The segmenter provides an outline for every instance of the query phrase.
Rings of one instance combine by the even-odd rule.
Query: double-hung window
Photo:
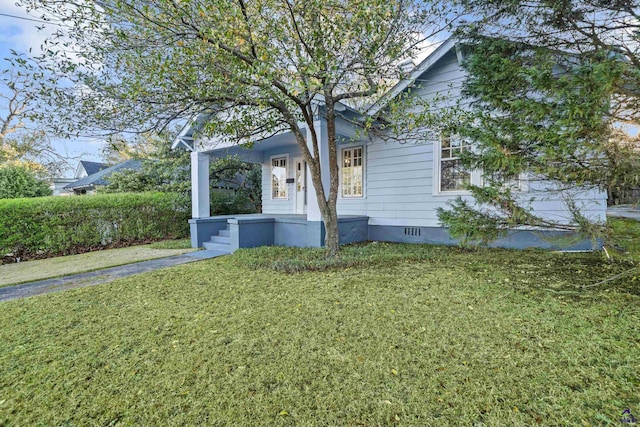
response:
[[[482,184],[484,186],[488,186],[492,185],[499,186],[513,190],[517,191],[521,190],[521,179],[520,174],[513,174],[509,175],[501,172],[495,172],[490,175],[484,174]]]
[[[466,186],[471,183],[471,172],[462,165],[461,154],[470,149],[470,144],[466,141],[455,135],[446,135],[441,139],[440,160],[439,192],[460,191],[466,190]]]
[[[345,148],[342,150],[341,187],[341,193],[343,198],[348,198],[363,197],[363,147],[355,147]]]
[[[287,174],[287,157],[276,157],[271,159],[271,172],[272,194],[272,199],[287,199],[287,186],[286,182]]]
[[[468,185],[482,186],[486,186],[491,182],[499,184],[517,191],[522,191],[521,181],[519,175],[506,175],[502,173],[496,172],[490,175],[484,174],[482,170],[478,169],[471,170],[463,165],[461,156],[472,149],[471,142],[455,134],[446,134],[441,138],[439,148],[435,153],[435,159],[434,194],[466,194]]]

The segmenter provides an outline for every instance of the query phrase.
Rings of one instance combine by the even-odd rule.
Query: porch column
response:
[[[328,144],[326,126],[326,121],[322,119],[315,119],[314,126],[318,139],[322,178],[323,186],[328,196],[329,184]],[[311,172],[307,166],[307,175],[309,178],[307,184],[307,221],[322,221],[322,217],[316,196],[314,183],[311,179]],[[312,151],[311,138],[311,132],[307,129],[307,144]]]
[[[315,191],[315,187],[311,179],[310,169],[306,169],[309,179],[307,183],[308,192],[307,203],[307,227],[306,246],[313,247],[319,247],[324,245],[325,231],[322,221],[322,216]],[[323,186],[328,196],[329,182],[329,171],[327,130],[326,120],[317,118],[314,122],[314,128],[318,138],[322,180]],[[311,132],[307,129],[307,144],[311,150]]]
[[[191,158],[191,178],[192,200],[192,218],[203,218],[210,217],[210,195],[209,172],[209,156],[203,152],[190,152]]]

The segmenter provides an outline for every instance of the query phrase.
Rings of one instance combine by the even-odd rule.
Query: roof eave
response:
[[[397,96],[410,86],[423,74],[427,71],[452,49],[456,46],[457,41],[455,37],[451,36],[440,45],[419,64],[414,69],[410,74],[409,77],[402,80],[395,85],[395,86],[369,107],[365,114],[372,116],[376,115],[387,105],[389,101]]]

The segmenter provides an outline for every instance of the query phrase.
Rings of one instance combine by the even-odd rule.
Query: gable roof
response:
[[[202,112],[184,126],[176,137],[172,143],[171,148],[172,150],[181,145],[189,151],[195,151],[195,133],[199,131],[214,113],[213,107],[210,111]]]
[[[410,86],[414,84],[416,80],[432,67],[445,55],[451,50],[456,47],[457,40],[452,36],[447,39],[410,72],[408,76],[399,82],[390,90],[382,96],[367,109],[366,114],[372,116],[376,115],[387,105],[389,101],[396,97]]]
[[[105,169],[109,166],[105,163],[88,161],[84,160],[81,160],[80,163],[88,175],[91,175],[96,173],[103,169]]]
[[[139,170],[142,166],[142,161],[130,159],[124,162],[108,167],[88,176],[65,186],[64,189],[77,189],[104,185],[108,185],[108,177],[113,173],[125,170]]]
[[[453,35],[443,42],[419,64],[410,72],[408,76],[399,82],[370,106],[363,114],[373,116],[377,114],[387,105],[389,101],[397,96],[413,84],[421,76],[432,67],[451,50],[457,47],[457,41]],[[211,111],[200,113],[190,122],[184,126],[172,143],[171,149],[175,149],[181,145],[189,151],[196,151],[194,144],[195,134],[199,131],[214,112],[213,109]],[[362,115],[362,113],[342,102],[338,102],[337,107],[356,115]],[[457,49],[458,60],[461,61],[460,53]]]

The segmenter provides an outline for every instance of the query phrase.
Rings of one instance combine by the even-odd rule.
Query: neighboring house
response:
[[[465,76],[461,66],[462,54],[452,38],[440,46],[389,92],[363,114],[343,105],[341,115],[350,120],[338,119],[336,126],[339,134],[338,151],[340,186],[337,208],[341,243],[371,240],[378,241],[450,244],[456,243],[438,221],[437,208],[446,208],[448,202],[459,196],[470,196],[464,188],[465,183],[482,184],[482,171],[466,172],[461,168],[458,153],[465,148],[464,143],[448,135],[418,143],[394,143],[365,139],[353,143],[355,132],[351,122],[368,114],[373,116],[383,109],[387,101],[412,88],[412,94],[425,98],[444,97],[452,101],[459,97],[460,86]],[[322,246],[324,239],[322,219],[309,173],[293,135],[286,132],[255,142],[251,149],[207,139],[194,139],[197,130],[208,118],[204,114],[193,125],[185,127],[174,142],[173,147],[183,146],[191,151],[192,175],[192,217],[190,221],[193,246],[229,251],[242,247],[266,245],[307,246]],[[209,217],[209,158],[236,155],[242,160],[261,164],[263,169],[262,194],[263,213],[259,215]],[[571,218],[559,194],[542,181],[521,175],[516,185],[523,198],[530,199],[537,215],[558,220]],[[533,246],[550,248],[556,246],[546,238],[561,231],[511,230],[508,236],[495,242],[496,246],[524,248]],[[605,192],[584,191],[574,194],[583,214],[593,220],[604,222],[606,218],[607,196]],[[321,112],[315,119],[315,130],[321,135],[320,156],[327,159],[326,121]],[[571,249],[591,249],[591,242],[580,242]],[[328,166],[326,162],[323,171],[324,186],[328,188]]]
[[[128,170],[139,170],[142,166],[142,162],[138,160],[127,160],[127,161],[108,167],[99,168],[95,165],[103,165],[103,164],[91,162],[80,162],[76,175],[88,172],[92,166],[96,166],[97,170],[93,173],[85,176],[65,186],[64,189],[72,191],[76,195],[92,194],[95,193],[96,188],[107,186],[109,183],[109,178],[113,173]],[[89,163],[89,169],[82,163]]]
[[[68,187],[68,185],[88,176],[96,173],[109,166],[105,163],[81,160],[78,164],[73,178],[54,178],[50,184],[50,188],[53,196],[67,196],[75,194],[73,189]]]
[[[68,196],[73,195],[73,191],[70,189],[65,189],[64,187],[78,180],[75,178],[54,178],[51,183],[49,188],[52,192],[52,196]]]
[[[100,171],[109,167],[109,165],[105,163],[81,160],[79,162],[74,176],[75,180],[78,180],[94,174]]]

